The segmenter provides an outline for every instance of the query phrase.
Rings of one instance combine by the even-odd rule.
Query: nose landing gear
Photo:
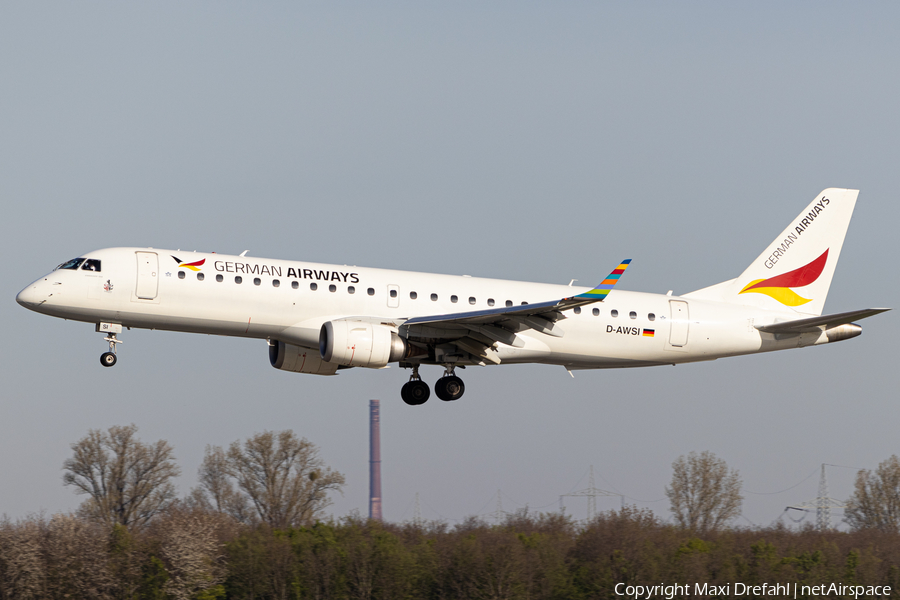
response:
[[[435,384],[435,393],[442,401],[453,401],[459,399],[464,394],[465,388],[464,382],[459,377],[455,376],[455,371],[453,366],[446,366],[444,376],[439,379]]]
[[[411,405],[420,405],[425,403],[428,399],[430,395],[428,384],[421,380],[418,374],[418,365],[415,365],[409,382],[403,385],[401,389],[401,397],[406,404]]]
[[[109,343],[109,351],[104,353],[100,357],[100,362],[105,367],[111,367],[115,365],[117,361],[116,349],[116,345],[124,342],[117,339],[117,333],[121,332],[122,325],[105,323],[101,323],[97,325],[97,331],[109,334],[103,339]]]

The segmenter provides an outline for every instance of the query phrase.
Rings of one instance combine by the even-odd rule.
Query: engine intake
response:
[[[390,328],[386,326],[358,321],[337,320],[325,322],[320,329],[319,344],[321,359],[327,362],[352,367],[383,368],[390,362],[396,362],[410,355],[410,348],[406,341]]]

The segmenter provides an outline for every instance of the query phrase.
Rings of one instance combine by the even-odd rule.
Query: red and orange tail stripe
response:
[[[812,300],[804,298],[789,288],[798,288],[807,286],[815,282],[824,270],[829,252],[827,248],[824,253],[809,263],[797,269],[771,278],[755,280],[746,285],[739,293],[760,293],[766,295],[787,306],[799,306],[807,303]]]

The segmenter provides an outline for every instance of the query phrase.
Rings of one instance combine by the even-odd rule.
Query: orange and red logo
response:
[[[189,269],[193,271],[201,271],[200,267],[205,263],[205,259],[189,263],[182,262],[181,260],[173,255],[170,255],[175,261],[179,263],[178,268],[185,268]]]
[[[771,278],[755,280],[751,282],[740,291],[741,294],[750,292],[764,294],[787,306],[799,306],[812,301],[802,297],[791,289],[805,287],[815,282],[821,274],[827,261],[828,248],[823,254],[806,265],[792,271]]]

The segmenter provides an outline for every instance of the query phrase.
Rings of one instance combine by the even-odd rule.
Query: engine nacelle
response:
[[[387,326],[357,321],[337,320],[325,322],[320,329],[319,345],[321,359],[327,362],[352,367],[383,368],[390,362],[396,362],[409,355],[407,343]]]
[[[334,375],[339,365],[322,360],[320,354],[314,350],[278,341],[269,341],[269,356],[270,364],[277,369],[295,372],[322,375]]]

